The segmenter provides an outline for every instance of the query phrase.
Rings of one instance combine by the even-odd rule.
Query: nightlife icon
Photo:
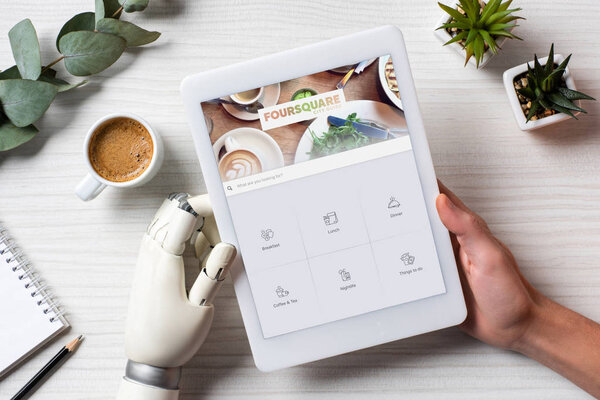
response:
[[[323,216],[323,219],[326,226],[334,225],[338,223],[338,220],[336,212],[330,212]]]
[[[351,279],[351,274],[347,271],[345,269],[341,269],[337,272],[340,274],[342,282],[343,281],[350,281]]]
[[[391,198],[390,196],[390,200],[388,204],[388,209],[397,208],[398,208],[402,205],[395,199],[396,198],[392,196]]]
[[[405,266],[409,266],[414,264],[415,258],[414,256],[410,255],[409,251],[405,253],[403,253],[400,258],[403,262]]]
[[[265,230],[261,230],[261,236],[265,241],[269,241],[270,240],[274,237],[274,233],[272,229],[267,229]]]
[[[279,298],[283,298],[288,296],[290,292],[284,289],[280,286],[278,286],[275,290],[276,293]]]

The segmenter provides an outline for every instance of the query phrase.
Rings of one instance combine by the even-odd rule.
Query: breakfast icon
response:
[[[340,275],[342,281],[350,281],[351,279],[351,274],[347,271],[346,271],[344,267],[344,269],[340,269],[338,272]]]
[[[288,296],[290,292],[284,289],[280,286],[278,286],[275,290],[276,293],[279,298],[283,298]]]
[[[409,266],[414,264],[415,258],[414,256],[410,255],[409,251],[405,253],[403,253],[400,258],[403,262],[405,266]]]
[[[270,241],[274,236],[274,231],[271,229],[264,229],[266,230],[261,230],[261,238],[265,240],[266,241]]]

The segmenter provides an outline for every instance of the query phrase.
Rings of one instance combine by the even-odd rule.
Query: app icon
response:
[[[414,256],[410,255],[409,251],[405,253],[403,253],[400,258],[403,262],[405,266],[409,266],[414,264],[415,258]]]
[[[338,223],[338,220],[336,212],[330,212],[323,216],[323,219],[326,226],[334,225]]]
[[[290,292],[284,289],[280,286],[278,286],[275,290],[276,293],[279,298],[283,298],[288,296]]]
[[[390,209],[397,208],[398,208],[402,205],[395,199],[396,198],[392,196],[391,198],[390,196],[390,200],[388,204],[388,208]]]
[[[347,271],[345,269],[341,269],[337,272],[340,274],[342,282],[343,281],[350,281],[351,279],[351,274]]]
[[[265,241],[269,241],[270,240],[274,237],[274,233],[272,229],[267,229],[265,230],[261,230],[261,236]]]

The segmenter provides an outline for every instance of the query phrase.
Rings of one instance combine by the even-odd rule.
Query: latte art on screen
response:
[[[262,166],[260,161],[256,155],[249,151],[241,149],[239,149],[226,154],[219,163],[219,171],[223,179],[227,181],[255,174],[262,171]]]

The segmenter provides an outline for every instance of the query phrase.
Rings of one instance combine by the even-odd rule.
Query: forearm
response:
[[[594,396],[600,399],[600,325],[593,321],[544,297],[540,296],[537,305],[532,313],[531,322],[525,334],[515,347],[515,350],[551,368]]]

